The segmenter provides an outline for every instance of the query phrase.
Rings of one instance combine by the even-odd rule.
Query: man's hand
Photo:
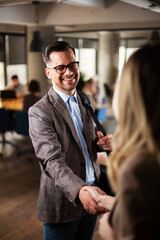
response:
[[[84,207],[84,209],[90,213],[91,214],[97,215],[107,212],[105,211],[107,210],[102,207],[98,206],[98,205],[95,200],[94,200],[89,192],[85,190],[85,186],[81,188],[79,192],[79,198]],[[92,186],[88,186],[88,188],[95,188],[99,193],[103,195],[104,194],[105,194],[102,190],[97,187]]]
[[[106,150],[110,151],[112,150],[112,146],[111,145],[113,136],[112,138],[112,134],[107,134],[105,137],[99,130],[97,133],[99,139],[98,140],[97,145],[103,149],[105,152]]]
[[[102,190],[98,188],[98,190],[98,192],[96,188],[92,188],[89,186],[84,186],[83,189],[87,191],[91,194],[93,198],[97,203],[99,206],[105,209],[107,210],[105,211],[111,211],[111,210],[113,206],[115,201],[115,197],[110,196],[105,194],[102,194],[99,190]]]

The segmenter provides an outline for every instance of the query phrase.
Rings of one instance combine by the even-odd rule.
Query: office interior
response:
[[[21,0],[0,0],[0,90],[2,90],[10,83],[12,75],[17,74],[21,83],[26,85],[31,79],[37,79],[41,85],[41,95],[44,96],[47,92],[51,85],[45,74],[45,65],[42,59],[42,51],[32,51],[31,44],[35,31],[39,31],[44,46],[50,45],[54,41],[62,40],[67,41],[76,49],[76,57],[80,64],[80,71],[85,81],[91,78],[97,83],[99,90],[98,102],[103,105],[104,97],[109,102],[104,87],[106,83],[110,86],[114,85],[117,78],[122,71],[123,65],[132,53],[147,42],[152,41],[155,36],[159,40],[160,28],[160,1],[141,0],[43,0],[39,1]],[[39,179],[39,169],[38,164],[33,152],[29,150],[23,154],[18,154],[19,150],[30,143],[29,137],[12,131],[5,133],[5,138],[19,145],[18,149],[13,145],[6,143],[3,149],[3,153],[0,157],[0,193],[0,215],[3,223],[0,229],[0,239],[6,240],[13,239],[28,239],[39,240],[43,239],[42,226],[36,218],[36,202],[38,193]],[[13,107],[13,111],[20,110],[22,106],[21,100],[18,105]],[[114,133],[116,122],[106,130]],[[97,240],[101,239],[96,230],[93,240]],[[5,107],[1,100],[0,108]],[[108,119],[109,113],[113,113],[108,111]]]

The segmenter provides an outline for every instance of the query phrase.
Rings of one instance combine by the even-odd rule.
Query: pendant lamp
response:
[[[2,43],[0,41],[0,52],[4,52],[4,48]]]
[[[33,52],[40,52],[44,51],[45,47],[42,37],[42,32],[38,30],[39,20],[39,11],[38,7],[41,2],[39,1],[33,1],[32,4],[34,4],[36,9],[36,15],[35,13],[36,17],[35,19],[36,21],[36,26],[37,30],[35,31],[33,31],[33,38],[30,45],[30,51]]]
[[[160,38],[159,31],[158,30],[154,30],[153,32],[152,30],[151,37],[151,41],[154,42],[160,42]]]
[[[0,53],[4,52],[4,45],[5,47],[4,41],[4,37],[0,35]]]
[[[33,52],[39,52],[44,51],[45,47],[42,39],[42,32],[38,31],[34,31],[33,34],[33,38],[30,45],[30,51]]]

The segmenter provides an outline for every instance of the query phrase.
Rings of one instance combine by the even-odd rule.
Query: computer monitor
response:
[[[12,99],[16,98],[16,95],[14,90],[2,90],[1,89],[0,94],[1,99]]]

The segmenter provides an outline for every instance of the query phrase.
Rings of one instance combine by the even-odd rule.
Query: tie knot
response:
[[[70,102],[76,102],[76,100],[75,96],[71,96],[69,99]]]

